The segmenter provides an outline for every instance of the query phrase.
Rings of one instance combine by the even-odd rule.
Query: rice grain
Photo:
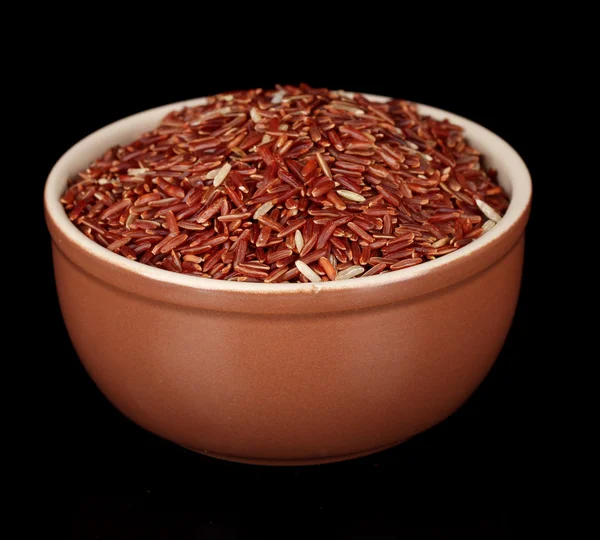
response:
[[[305,263],[300,260],[295,261],[295,265],[299,272],[305,276],[309,281],[316,283],[322,281],[320,277]]]

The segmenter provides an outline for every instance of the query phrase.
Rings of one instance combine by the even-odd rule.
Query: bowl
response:
[[[530,209],[531,181],[527,168],[514,149],[492,132],[460,116],[419,104],[420,112],[463,126],[471,144],[484,153],[487,166],[497,168],[499,181],[512,199],[503,219],[489,232],[468,245],[441,258],[395,272],[339,282],[280,284],[228,282],[178,274],[138,263],[111,252],[86,237],[69,220],[59,200],[69,178],[85,168],[108,147],[129,142],[156,125],[171,109],[201,104],[202,98],[151,109],[110,124],[77,143],[60,158],[47,179],[44,198],[47,225],[51,234],[56,285],[64,321],[77,354],[96,385],[120,411],[140,426],[183,447],[215,457],[244,462],[282,465],[322,463],[365,455],[397,444],[445,419],[467,399],[486,375],[500,352],[511,324],[519,294],[524,252],[524,232]]]

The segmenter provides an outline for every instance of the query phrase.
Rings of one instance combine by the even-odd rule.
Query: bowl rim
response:
[[[276,295],[326,291],[349,291],[409,282],[471,257],[475,257],[510,231],[528,211],[532,193],[531,176],[522,158],[505,140],[486,128],[466,118],[445,110],[415,102],[421,114],[429,115],[435,118],[445,118],[465,128],[472,144],[477,147],[477,140],[486,139],[494,145],[494,152],[501,156],[508,172],[506,178],[511,190],[509,206],[501,221],[485,234],[471,243],[440,258],[394,272],[340,281],[313,283],[262,283],[216,280],[178,273],[140,263],[108,250],[87,237],[70,221],[60,201],[68,178],[74,173],[70,164],[81,153],[96,145],[98,140],[110,141],[115,139],[124,128],[149,116],[162,117],[173,109],[199,105],[206,101],[206,96],[168,104],[142,111],[123,118],[98,129],[76,143],[61,156],[49,173],[44,190],[44,206],[48,217],[66,238],[89,255],[119,268],[124,271],[158,282],[186,287],[195,290]],[[369,99],[380,102],[392,99],[386,96],[362,94]]]

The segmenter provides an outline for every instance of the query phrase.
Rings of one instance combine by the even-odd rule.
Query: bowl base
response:
[[[294,466],[317,465],[338,462],[363,457],[388,449],[404,442],[403,440],[392,443],[371,449],[359,452],[337,456],[319,457],[303,459],[281,459],[259,458],[250,458],[234,456],[207,451],[184,446],[188,450],[210,457],[228,461],[254,465],[277,466]]]

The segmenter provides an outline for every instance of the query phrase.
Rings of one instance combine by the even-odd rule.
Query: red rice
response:
[[[134,260],[171,271],[215,279],[270,283],[332,281],[379,274],[421,264],[467,245],[494,227],[508,207],[508,198],[497,183],[495,170],[484,170],[480,153],[468,145],[459,126],[420,115],[415,105],[400,99],[378,104],[361,95],[302,86],[224,93],[207,99],[206,104],[169,112],[159,126],[130,144],[111,148],[70,182],[61,200],[69,217],[85,235],[106,248]]]

